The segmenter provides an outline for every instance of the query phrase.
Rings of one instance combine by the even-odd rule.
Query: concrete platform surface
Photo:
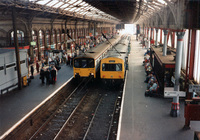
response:
[[[57,80],[56,84],[55,85],[49,84],[51,85],[42,84],[38,74],[37,73],[31,81],[31,82],[29,86],[25,87],[21,90],[17,90],[7,94],[0,96],[0,136],[21,119],[34,108],[38,105],[52,93],[58,88],[70,79],[73,75],[73,67],[62,65],[60,70],[58,71]]]
[[[129,59],[129,69],[126,83],[125,92],[122,110],[123,113],[121,117],[121,120],[118,131],[118,140],[192,140],[194,136],[194,131],[200,131],[200,122],[197,121],[191,122],[191,130],[182,130],[185,121],[184,116],[184,100],[180,100],[180,116],[173,119],[170,115],[171,105],[172,99],[168,99],[152,97],[145,97],[144,95],[147,85],[144,81],[146,77],[145,75],[144,66],[142,66],[143,62],[144,56],[146,49],[141,47],[139,43],[135,39],[135,37],[132,37],[131,46],[131,53]]]

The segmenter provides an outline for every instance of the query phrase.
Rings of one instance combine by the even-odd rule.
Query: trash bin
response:
[[[25,77],[22,77],[23,81],[23,86],[27,86],[27,76],[23,76]]]

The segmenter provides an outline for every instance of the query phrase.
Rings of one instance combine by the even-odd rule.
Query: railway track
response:
[[[109,91],[109,90],[102,89],[102,85],[98,83],[99,84],[95,83],[95,85],[89,88],[86,94],[74,111],[62,127],[54,139],[55,140],[70,139],[68,140],[75,139],[87,140],[89,139],[93,140],[94,139],[111,139],[111,138],[115,139],[117,137],[110,137],[110,133],[115,133],[114,136],[116,136],[116,131],[112,131],[114,120],[114,115],[116,111],[116,105],[118,104],[118,100],[121,99],[120,91],[118,90],[114,90]]]
[[[121,97],[122,93],[122,88],[112,89],[112,87],[108,88],[101,88],[103,87],[102,83],[97,80],[90,82],[91,79],[84,80],[78,85],[73,81],[70,82],[69,85],[61,89],[54,98],[50,99],[50,103],[46,103],[39,109],[34,112],[27,121],[23,122],[21,127],[20,127],[5,139],[20,139],[41,140],[48,139],[55,140],[70,139],[68,140],[75,139],[87,140],[90,139],[104,139],[109,140],[116,139],[120,106]]]
[[[68,119],[73,113],[76,109],[79,104],[80,101],[84,99],[85,93],[87,88],[86,88],[88,84],[91,79],[86,79],[82,81],[74,90],[65,100],[57,109],[45,122],[34,134],[30,139],[31,140],[36,139],[40,140],[49,139],[54,139],[59,131]]]

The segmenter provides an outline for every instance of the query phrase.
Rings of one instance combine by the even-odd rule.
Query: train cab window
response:
[[[104,64],[106,63],[102,64],[102,71],[122,71],[122,64]]]
[[[89,68],[93,68],[94,66],[94,60],[93,59],[89,59],[88,62],[88,66]]]
[[[81,65],[82,63],[82,68],[86,68],[87,66],[87,60],[82,60],[82,61]]]
[[[77,68],[94,68],[94,61],[95,60],[86,58],[82,58],[80,59],[75,59],[74,62],[74,67]]]
[[[76,68],[80,68],[80,64],[79,59],[75,59],[74,62],[74,67]]]

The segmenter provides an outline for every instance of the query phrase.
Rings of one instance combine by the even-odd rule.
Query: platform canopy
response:
[[[18,8],[26,9],[26,10],[38,12],[49,13],[57,14],[70,17],[75,18],[90,20],[106,22],[117,24],[120,23],[134,23],[149,18],[155,14],[153,13],[158,13],[159,9],[161,11],[167,5],[175,5],[173,4],[179,1],[177,0],[1,0],[0,2],[0,6],[5,6],[3,7],[11,6],[15,5]]]

